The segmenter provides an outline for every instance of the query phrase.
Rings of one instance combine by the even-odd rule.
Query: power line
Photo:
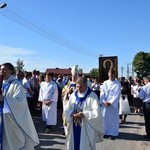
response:
[[[7,2],[7,7],[1,10],[0,11],[1,14],[16,22],[21,25],[38,34],[41,36],[46,38],[56,43],[72,50],[80,53],[86,55],[94,57],[98,57],[98,52],[96,55],[96,52],[88,49],[82,48],[81,47],[76,45],[75,43],[68,39],[60,35],[53,34],[48,32],[49,29],[45,26],[39,21],[35,19],[26,13],[19,9],[14,5],[9,2]]]

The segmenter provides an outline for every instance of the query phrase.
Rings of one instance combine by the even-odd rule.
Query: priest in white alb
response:
[[[2,88],[2,92],[0,95],[0,106],[1,111],[0,120],[0,149],[3,150],[34,150],[34,147],[39,144],[39,140],[33,121],[29,110],[27,101],[25,91],[22,85],[14,75],[15,67],[10,63],[5,63],[1,65],[0,70],[0,74],[2,78],[3,76]]]
[[[119,106],[118,108],[120,98],[121,90],[121,85],[119,81],[115,79],[115,71],[112,69],[110,69],[108,73],[109,80],[104,81],[101,91],[100,96],[100,104],[102,109],[102,113],[104,122],[104,138],[109,138],[111,140],[115,140],[115,137],[118,136],[119,132]]]
[[[72,93],[68,102],[65,106],[64,110],[66,119],[68,123],[68,131],[66,143],[67,147],[67,150],[92,150],[96,149],[96,145],[95,143],[103,140],[103,122],[101,113],[100,108],[99,101],[96,94],[95,93],[91,91],[91,89],[87,87],[87,82],[85,78],[81,77],[77,79],[76,84],[76,90]]]
[[[58,93],[58,89],[57,85],[53,80],[53,74],[51,73],[46,73],[46,77],[45,82],[42,83],[40,88],[39,97],[39,101],[43,102],[42,105],[42,118],[44,122],[45,120],[46,124],[46,128],[45,133],[49,133],[52,127],[52,126],[56,125],[57,121],[57,109]]]

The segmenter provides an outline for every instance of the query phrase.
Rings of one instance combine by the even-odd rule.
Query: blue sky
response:
[[[134,56],[140,51],[150,52],[150,44],[150,8],[149,10],[150,0],[0,0],[1,3],[6,2],[8,6],[0,10],[0,64],[4,62],[10,62],[16,66],[17,59],[23,60],[25,65],[25,69],[29,71],[36,69],[44,72],[48,68],[70,68],[76,65],[83,69],[83,72],[88,72],[93,68],[98,68],[98,58],[102,53],[102,56],[118,56],[118,71],[120,75],[121,67],[124,67],[124,75],[126,72],[127,63],[132,63]]]

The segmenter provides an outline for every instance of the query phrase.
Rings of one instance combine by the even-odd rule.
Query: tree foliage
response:
[[[99,69],[95,68],[94,68],[90,71],[89,76],[92,78],[98,78],[99,76]]]
[[[16,62],[16,68],[15,66],[16,70],[24,71],[24,65],[23,60],[18,59]]]
[[[149,75],[150,75],[150,53],[141,51],[139,52],[135,55],[135,56],[133,60],[133,64],[132,62],[133,66],[134,72],[136,72],[138,77],[143,77]]]

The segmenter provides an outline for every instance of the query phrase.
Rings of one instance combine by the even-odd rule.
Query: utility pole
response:
[[[127,63],[127,80],[129,78],[130,75],[131,74],[133,78],[133,70],[129,70],[134,68],[130,68],[131,63]],[[131,66],[131,67],[133,67]],[[132,74],[131,73],[132,73]]]
[[[121,67],[121,77],[123,77],[123,69],[125,68]]]
[[[134,80],[134,69],[132,64],[132,77]]]
[[[129,65],[131,64],[127,63],[127,80],[129,77]]]

